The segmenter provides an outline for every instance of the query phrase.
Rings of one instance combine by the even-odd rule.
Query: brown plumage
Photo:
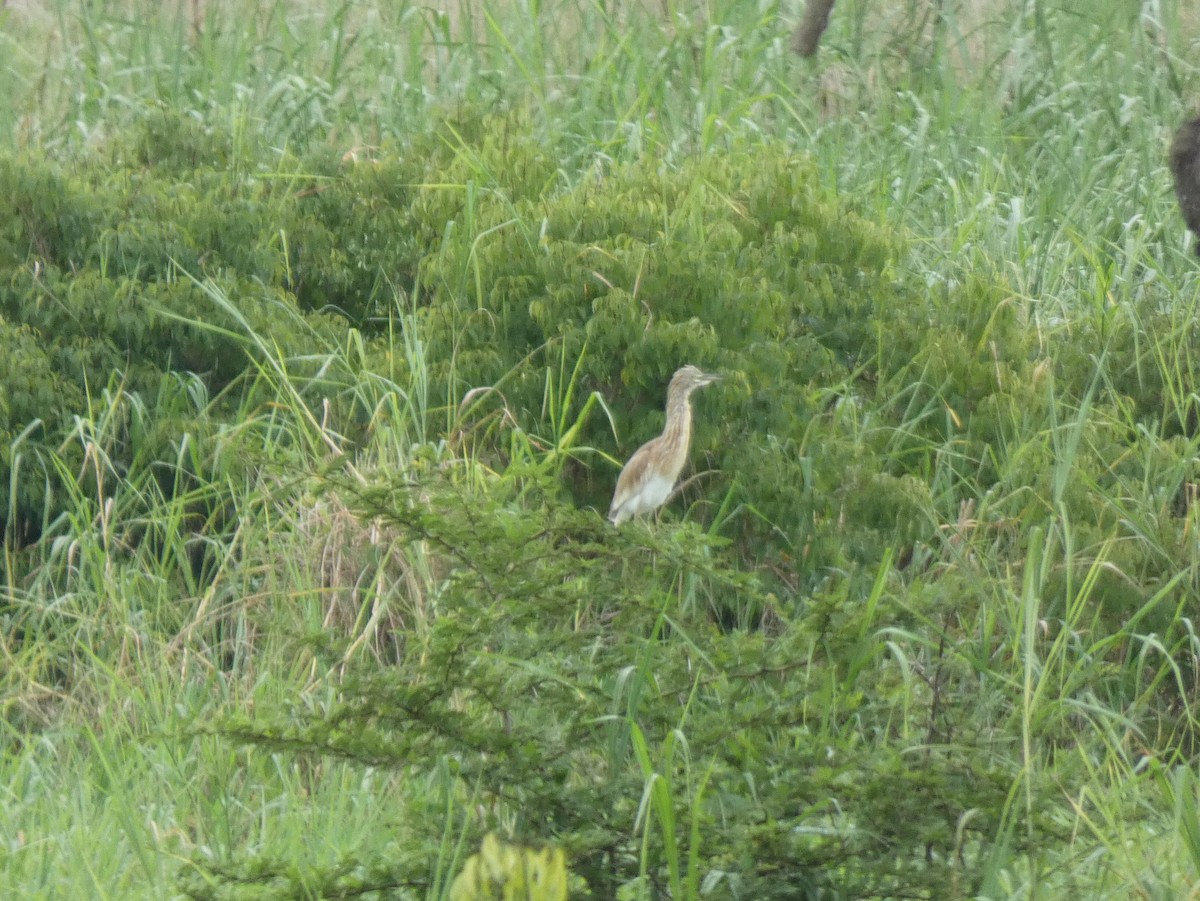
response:
[[[1170,166],[1181,211],[1186,224],[1197,237],[1196,253],[1200,256],[1200,116],[1181,125],[1173,140],[1170,149]]]
[[[720,376],[703,372],[695,366],[687,365],[675,372],[668,387],[666,410],[666,423],[662,434],[644,444],[634,453],[620,473],[609,513],[609,519],[617,526],[632,517],[657,510],[669,497],[686,462],[691,436],[691,413],[690,396],[693,391],[717,381]]]

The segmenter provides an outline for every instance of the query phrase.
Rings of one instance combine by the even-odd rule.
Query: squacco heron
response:
[[[666,423],[662,434],[644,444],[633,454],[620,473],[608,517],[616,527],[632,517],[657,510],[669,498],[687,459],[691,436],[692,414],[690,396],[696,390],[719,380],[720,376],[704,372],[692,365],[685,365],[674,374],[668,387],[666,409]]]

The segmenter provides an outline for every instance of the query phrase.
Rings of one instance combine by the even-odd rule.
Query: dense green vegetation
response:
[[[819,55],[801,62],[786,50],[794,8],[757,0],[641,5],[574,0],[448,5],[218,1],[173,6],[114,1],[1,9],[0,128],[0,494],[5,560],[0,601],[0,885],[20,898],[462,898],[496,883],[495,860],[567,863],[571,898],[1181,898],[1200,890],[1196,509],[1200,275],[1171,193],[1164,147],[1200,91],[1200,21],[1176,0],[1149,7],[839,1]],[[665,381],[686,361],[727,374],[698,397],[692,478],[658,521],[613,528],[602,518],[621,460],[661,428]]]

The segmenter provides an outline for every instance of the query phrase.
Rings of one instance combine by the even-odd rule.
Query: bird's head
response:
[[[685,365],[676,371],[669,386],[669,394],[675,394],[680,393],[689,394],[696,389],[701,388],[720,380],[722,376],[712,373],[707,373],[692,365]]]

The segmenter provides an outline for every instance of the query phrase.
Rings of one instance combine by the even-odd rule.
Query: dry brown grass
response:
[[[320,586],[323,611],[322,628],[349,638],[345,659],[366,651],[381,660],[396,660],[403,652],[401,636],[409,632],[422,633],[433,615],[432,596],[438,581],[445,576],[446,565],[432,554],[424,542],[408,540],[381,519],[362,516],[337,490],[330,490],[317,499],[307,498],[298,503],[292,513],[295,523],[295,542],[307,583]]]

